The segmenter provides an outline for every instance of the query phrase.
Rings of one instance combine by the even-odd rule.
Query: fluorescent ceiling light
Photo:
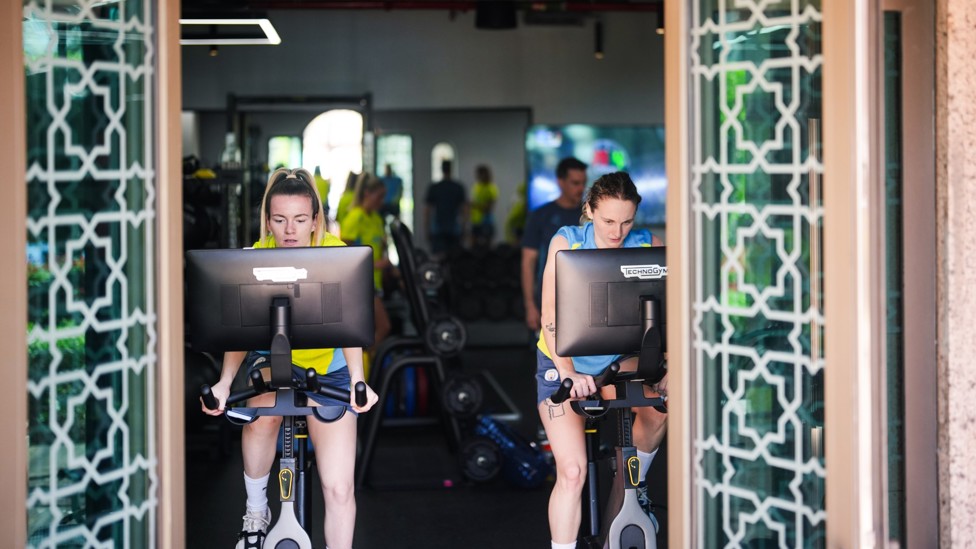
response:
[[[180,44],[185,45],[280,45],[281,40],[271,22],[267,19],[180,19],[180,24],[189,32],[181,32]],[[210,30],[204,32],[188,31],[195,26],[204,26]]]

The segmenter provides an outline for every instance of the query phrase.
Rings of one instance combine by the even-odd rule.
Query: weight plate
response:
[[[399,393],[399,376],[395,376],[390,382],[384,404],[384,413],[385,417],[391,418],[396,416],[397,406],[397,397]]]
[[[406,417],[406,409],[408,385],[405,369],[401,369],[397,376],[397,384],[396,415],[398,417]]]
[[[440,265],[432,261],[427,261],[419,264],[416,274],[417,281],[421,288],[428,291],[434,291],[440,288],[444,282],[444,277]]]
[[[474,378],[467,376],[456,376],[447,380],[444,385],[442,399],[445,410],[453,416],[461,418],[472,417],[478,413],[483,402],[483,393],[480,383]]]
[[[404,397],[403,409],[405,417],[414,417],[416,410],[416,374],[417,368],[413,367],[408,367],[403,369]]]
[[[425,416],[428,414],[429,406],[429,388],[428,377],[426,369],[418,367],[416,371],[417,375],[417,416]]]
[[[443,357],[449,357],[457,355],[463,348],[466,342],[466,330],[463,323],[455,317],[447,315],[432,319],[428,325],[425,335],[426,342],[431,352]]]
[[[487,438],[479,436],[467,440],[462,446],[459,453],[459,458],[462,474],[467,478],[476,482],[486,482],[496,477],[502,467],[502,456],[497,444]]]

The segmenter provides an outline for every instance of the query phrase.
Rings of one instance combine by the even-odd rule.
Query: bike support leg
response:
[[[296,492],[299,487],[296,476],[297,469],[293,451],[294,439],[294,416],[285,416],[282,423],[283,439],[283,447],[278,476],[281,506],[279,518],[265,539],[264,547],[275,548],[280,542],[293,542],[285,546],[300,549],[311,549],[311,542],[308,534],[299,522],[299,510],[296,506],[297,496]]]

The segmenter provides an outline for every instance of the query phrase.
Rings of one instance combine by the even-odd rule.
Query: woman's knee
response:
[[[556,462],[556,482],[562,484],[565,488],[577,489],[581,490],[586,478],[586,464],[575,460],[568,460],[565,462]]]
[[[643,407],[641,408],[636,408],[636,416],[635,427],[640,428],[645,428],[653,430],[659,430],[665,428],[667,421],[667,414],[660,412],[652,407]]]
[[[354,485],[351,479],[342,479],[344,480],[322,482],[323,495],[326,501],[331,503],[346,504],[354,501]]]
[[[281,417],[275,416],[263,416],[250,423],[244,425],[243,429],[251,436],[266,438],[277,438],[281,423]]]
[[[667,430],[667,414],[659,412],[651,408],[638,408],[639,412],[633,427],[633,436],[638,447],[645,451],[651,451],[659,445]]]

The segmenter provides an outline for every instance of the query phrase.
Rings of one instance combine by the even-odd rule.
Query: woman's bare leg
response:
[[[552,541],[559,543],[571,543],[577,539],[581,520],[581,497],[587,469],[584,430],[584,419],[572,410],[569,403],[553,404],[547,399],[538,406],[541,419],[551,446],[556,465],[556,480],[549,501],[548,515]]]
[[[356,451],[356,415],[347,412],[340,420],[330,423],[321,422],[311,415],[308,419],[309,433],[315,448],[317,469],[322,487],[325,505],[324,534],[329,549],[351,549],[355,527],[356,511],[356,504],[354,492],[354,474]]]

